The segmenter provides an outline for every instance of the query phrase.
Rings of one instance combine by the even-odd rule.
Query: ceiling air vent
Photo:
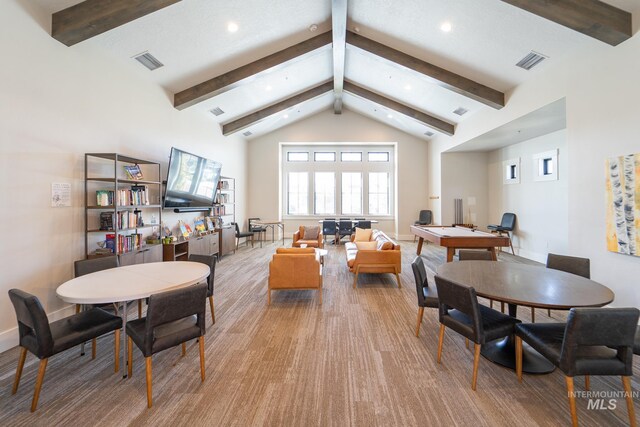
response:
[[[453,111],[454,114],[461,116],[467,113],[468,111],[468,110],[462,107],[460,107]]]
[[[224,113],[224,112],[220,107],[216,107],[210,110],[210,111],[213,115],[218,116]]]
[[[247,137],[252,135],[252,132],[250,131],[245,131],[247,132],[243,132],[243,134],[246,138]]]
[[[519,61],[516,65],[517,66],[526,70],[530,70],[544,60],[548,58],[548,56],[532,51]]]
[[[427,131],[423,134],[426,135],[428,137],[432,137],[434,134],[435,133],[431,131]]]
[[[152,71],[161,67],[164,65],[161,62],[148,52],[144,52],[144,53],[137,55],[133,57],[135,59],[150,70]]]

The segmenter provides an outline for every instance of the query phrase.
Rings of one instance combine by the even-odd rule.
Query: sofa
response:
[[[319,294],[319,303],[322,304],[322,267],[317,256],[314,248],[278,248],[269,264],[268,291],[268,306],[271,303],[271,290],[318,290]]]
[[[355,234],[351,236],[351,241],[345,244],[347,260],[347,264],[351,272],[355,273],[353,287],[356,288],[359,273],[390,273],[395,274],[399,288],[401,288],[401,283],[399,274],[401,273],[401,249],[399,245],[388,237],[385,233],[379,230],[370,230],[371,234],[367,242],[375,242],[375,244],[361,245],[360,250],[358,247],[359,242],[366,231],[360,232],[358,227]],[[369,248],[362,248],[362,246],[372,246]]]
[[[300,226],[298,231],[294,232],[292,246],[298,248],[299,248],[301,244],[305,244],[309,247],[314,248],[324,248],[324,241],[321,227],[310,227]],[[307,228],[313,228],[318,230],[317,236],[309,237],[305,238],[305,232]]]

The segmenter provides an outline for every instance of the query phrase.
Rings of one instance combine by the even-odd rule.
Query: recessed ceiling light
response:
[[[228,32],[233,33],[237,32],[239,28],[237,23],[233,22],[229,22],[227,26],[227,28]]]
[[[467,113],[469,111],[463,107],[459,107],[452,112],[455,114],[461,116]]]
[[[405,85],[404,89],[408,91],[412,89],[411,85],[407,84],[408,85]]]
[[[442,23],[440,29],[444,32],[450,32],[452,29],[452,24],[448,21],[446,21]]]
[[[265,88],[266,91],[270,91],[272,90],[272,86],[271,85],[267,85]]]
[[[392,120],[393,116],[392,114],[388,114],[387,116],[390,120],[391,118]]]
[[[287,119],[289,117],[288,114],[284,114],[283,117],[283,118]]]
[[[313,24],[309,26],[309,31],[311,32],[315,32],[318,28],[319,27],[315,24]]]

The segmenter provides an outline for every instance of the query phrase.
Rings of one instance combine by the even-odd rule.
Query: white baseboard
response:
[[[525,258],[538,262],[542,263],[546,263],[547,254],[543,254],[523,249],[519,248],[515,248],[516,255]],[[510,253],[510,248],[502,248],[508,253]]]
[[[18,345],[19,343],[19,337],[18,326],[14,327],[14,328],[0,332],[0,352],[6,351]],[[52,322],[69,316],[75,313],[75,305],[70,305],[66,307],[53,312],[48,314],[48,318],[50,322]]]

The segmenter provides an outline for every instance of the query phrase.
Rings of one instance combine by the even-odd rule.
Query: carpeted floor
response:
[[[438,325],[436,310],[426,310],[419,339],[413,334],[417,312],[415,286],[410,264],[415,256],[415,243],[403,242],[402,289],[398,289],[393,275],[361,275],[357,290],[352,288],[353,275],[348,272],[343,246],[329,246],[324,273],[324,303],[320,307],[315,291],[274,292],[271,307],[266,306],[268,262],[278,244],[269,244],[261,248],[241,247],[237,254],[225,257],[217,267],[215,285],[216,325],[208,317],[206,340],[206,381],[200,382],[197,343],[189,343],[187,355],[183,358],[179,347],[156,355],[153,360],[154,408],[147,410],[143,356],[134,349],[134,377],[124,380],[113,372],[113,335],[98,340],[98,358],[93,361],[74,348],[50,359],[37,412],[29,413],[38,360],[29,354],[18,393],[10,395],[18,354],[18,348],[0,354],[0,425],[143,425],[236,426],[259,425],[309,426],[348,426],[485,425],[489,426],[570,425],[564,377],[558,370],[548,375],[526,376],[522,385],[517,382],[514,372],[481,358],[477,392],[470,389],[473,354],[465,348],[464,339],[449,330],[446,335],[441,366],[435,362]],[[617,401],[616,409],[587,409],[587,399],[578,399],[578,417],[582,426],[625,425],[629,422],[623,398]],[[619,377],[593,377],[592,391],[622,391]],[[423,259],[431,269],[444,262],[444,250],[429,244],[423,250]],[[544,310],[537,310],[537,322],[562,321],[565,313],[553,312],[550,320]],[[504,253],[499,258],[507,262],[530,262]],[[529,310],[520,310],[521,319],[528,322]],[[576,379],[576,390],[584,390],[583,379]],[[631,382],[635,391],[640,387],[635,376]]]

